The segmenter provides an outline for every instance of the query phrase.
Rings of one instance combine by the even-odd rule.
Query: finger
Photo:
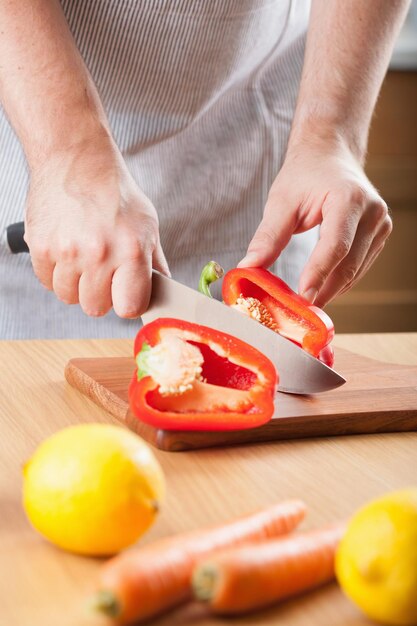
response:
[[[296,207],[294,207],[290,204],[282,201],[278,192],[270,193],[265,209],[263,218],[248,247],[247,254],[238,265],[238,267],[269,267],[276,260],[288,243],[295,230],[297,223]]]
[[[346,256],[329,275],[324,285],[317,295],[315,301],[318,306],[326,304],[336,296],[346,284],[351,283],[362,265],[369,252],[376,235],[374,222],[365,215],[359,223],[350,251]]]
[[[80,274],[76,269],[73,264],[62,262],[58,262],[55,267],[53,273],[53,282],[52,280],[53,289],[58,299],[67,304],[75,304],[79,302],[78,291],[78,286],[80,278]]]
[[[140,316],[147,309],[149,302],[151,290],[151,259],[149,255],[144,255],[138,259],[130,260],[125,262],[117,268],[113,276],[112,285],[112,297],[113,307],[117,315],[123,318],[135,318]]]
[[[379,231],[372,244],[367,256],[359,269],[353,280],[343,287],[337,295],[341,295],[347,291],[352,287],[363,277],[373,264],[382,251],[388,238],[392,231],[392,222],[389,216],[387,215],[382,224]]]
[[[363,264],[359,270],[353,281],[344,287],[341,291],[339,295],[341,295],[347,291],[363,277],[371,267],[383,250],[387,239],[383,238],[381,242],[378,237],[378,241],[375,241],[368,255]]]
[[[78,291],[80,305],[85,313],[90,316],[95,317],[103,316],[111,309],[112,303],[112,279],[113,269],[110,264],[104,264],[97,267],[93,267],[83,272],[79,280]]]
[[[341,295],[350,290],[367,272],[376,260],[383,250],[385,245],[385,241],[378,247],[374,249],[366,259],[363,265],[358,272],[353,281],[342,289],[338,295]]]
[[[332,207],[330,211],[323,204],[323,219],[320,229],[320,237],[301,275],[299,283],[299,293],[313,303],[317,295],[323,287],[329,276],[341,261],[348,255],[355,237],[361,213],[358,209],[350,208],[348,212],[339,206]]]
[[[153,253],[152,262],[152,267],[156,270],[169,277],[171,277],[171,273],[166,259],[159,241]]]
[[[386,240],[392,230],[392,223],[389,217],[383,221],[374,237],[371,241],[364,255],[359,253],[356,258],[349,259],[350,255],[336,269],[323,290],[322,290],[315,301],[318,306],[323,306],[339,295],[350,289],[364,274],[371,266],[383,248]],[[352,247],[352,253],[355,249],[360,250],[361,245],[358,236],[358,240]],[[364,237],[364,247],[366,247],[369,235]],[[344,280],[340,281],[340,276],[344,276]],[[351,270],[356,265],[356,271]],[[348,281],[349,275],[351,275]]]
[[[47,250],[32,247],[30,251],[32,265],[35,274],[44,287],[49,290],[53,290],[53,274],[55,266],[55,261],[53,261]]]

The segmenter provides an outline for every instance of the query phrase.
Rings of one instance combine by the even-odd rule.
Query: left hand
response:
[[[389,216],[387,206],[366,176],[361,165],[346,145],[340,140],[304,139],[297,146],[289,147],[284,163],[270,190],[263,218],[249,246],[246,257],[239,263],[239,267],[258,266],[268,267],[274,262],[288,243],[293,234],[304,232],[320,224],[320,237],[302,273],[299,283],[299,293],[318,306],[322,307],[338,295],[350,289],[370,267],[384,247],[385,242],[392,230],[392,222]]]

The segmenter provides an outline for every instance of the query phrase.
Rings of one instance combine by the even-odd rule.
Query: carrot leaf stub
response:
[[[158,428],[181,430],[230,430],[251,428],[266,423],[272,417],[278,376],[274,366],[266,357],[253,347],[232,336],[207,327],[171,318],[160,318],[145,326],[139,332],[135,341],[135,356],[137,368],[133,376],[129,389],[129,400],[132,411],[139,419]]]
[[[332,365],[333,354],[331,349],[324,350],[331,341],[334,335],[334,326],[328,315],[291,290],[285,282],[270,272],[262,268],[235,268],[226,273],[223,280],[222,293],[225,304],[231,306],[241,313],[247,315],[272,330],[296,343],[309,353],[318,358],[322,358],[327,365]]]

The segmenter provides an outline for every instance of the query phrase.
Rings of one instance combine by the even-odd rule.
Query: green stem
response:
[[[192,581],[193,594],[197,600],[205,602],[210,602],[216,594],[216,589],[219,579],[219,573],[216,566],[210,563],[205,563],[196,568],[193,574]]]
[[[137,373],[137,378],[139,382],[143,377],[148,376],[148,359],[152,351],[151,346],[147,342],[143,342],[140,352],[136,355]]]
[[[211,283],[215,282],[224,275],[224,271],[222,267],[214,261],[211,261],[205,265],[201,273],[199,282],[198,289],[201,293],[209,297],[212,297],[210,290]]]
[[[121,608],[120,604],[115,596],[111,591],[101,590],[94,597],[91,602],[91,608],[110,617],[117,618],[121,612]]]

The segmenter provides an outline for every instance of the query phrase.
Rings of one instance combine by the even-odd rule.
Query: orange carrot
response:
[[[342,524],[320,530],[262,542],[255,545],[248,545],[234,548],[218,553],[206,561],[199,562],[193,573],[192,582],[195,597],[208,603],[213,612],[223,614],[236,614],[246,612],[269,605],[280,600],[325,583],[334,578],[334,560],[336,548],[343,533]]]
[[[113,558],[102,567],[100,574],[98,591],[92,603],[96,609],[114,619],[114,624],[125,624],[149,618],[192,597],[191,588],[191,576],[193,568],[198,561],[218,550],[246,543],[260,541],[287,533],[294,529],[305,516],[306,508],[303,502],[296,500],[281,503],[255,513],[219,526],[190,532],[166,538],[138,549],[128,551]]]

